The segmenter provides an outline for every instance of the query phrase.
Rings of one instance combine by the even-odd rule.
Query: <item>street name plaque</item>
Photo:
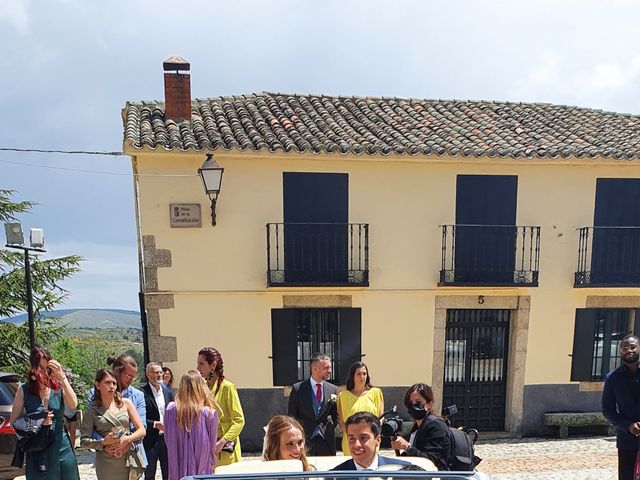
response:
[[[173,228],[194,228],[201,227],[201,209],[200,204],[174,204],[170,204],[170,226]]]

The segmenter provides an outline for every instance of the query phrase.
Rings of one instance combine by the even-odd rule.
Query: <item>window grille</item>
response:
[[[619,354],[619,348],[623,338],[629,334],[633,329],[636,314],[636,310],[623,309],[600,309],[597,313],[595,323],[593,342],[593,357],[591,369],[592,380],[603,380],[607,373],[619,366],[621,362]]]
[[[301,380],[310,377],[310,367],[309,362],[313,353],[322,353],[330,356],[332,360],[332,377],[329,381],[334,381],[339,368],[338,362],[339,356],[339,342],[338,309],[300,309],[297,313],[296,325],[297,335],[297,365],[298,379]]]

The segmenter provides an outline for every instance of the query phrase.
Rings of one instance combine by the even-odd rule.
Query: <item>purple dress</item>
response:
[[[164,418],[165,439],[168,457],[169,473],[168,480],[178,480],[184,476],[212,474],[212,467],[215,463],[216,456],[215,451],[217,438],[218,420],[217,412],[205,406],[201,411],[200,418],[196,420],[188,432],[177,426],[176,406],[173,401],[167,406]]]

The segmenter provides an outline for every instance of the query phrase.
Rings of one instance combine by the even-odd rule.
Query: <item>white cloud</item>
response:
[[[68,290],[70,295],[63,308],[99,308],[138,309],[138,293],[139,289],[138,280],[137,253],[135,245],[126,246],[107,244],[70,242],[64,243],[47,245],[47,258],[76,254],[81,256],[85,259],[80,266],[82,271],[63,283],[62,287]]]
[[[561,56],[554,52],[546,51],[541,54],[540,59],[540,63],[530,71],[527,80],[530,85],[546,85],[558,82],[560,76],[561,60],[562,62]]]
[[[640,55],[634,55],[605,62],[594,61],[590,64],[584,60],[577,62],[569,56],[550,51],[540,53],[537,60],[525,75],[516,80],[508,92],[509,99],[520,101],[539,101],[624,111],[638,108],[638,97],[637,86],[640,81]]]
[[[5,0],[0,3],[0,22],[7,22],[16,29],[19,33],[24,34],[28,33],[29,20],[27,12],[29,4],[29,0]]]
[[[637,55],[629,61],[623,64],[615,63],[606,63],[594,65],[590,70],[586,71],[578,72],[574,81],[574,86],[585,92],[594,93],[602,91],[631,87],[633,83],[640,79],[640,55]]]

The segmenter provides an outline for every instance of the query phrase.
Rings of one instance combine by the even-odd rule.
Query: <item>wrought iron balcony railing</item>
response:
[[[640,226],[630,226],[628,227],[583,227],[579,229],[578,266],[575,276],[574,287],[640,286]]]
[[[439,285],[480,286],[538,286],[540,246],[540,226],[490,225],[442,225],[442,259]]]
[[[267,235],[267,280],[269,286],[368,286],[369,280],[368,224],[352,223],[270,223],[266,225]]]

